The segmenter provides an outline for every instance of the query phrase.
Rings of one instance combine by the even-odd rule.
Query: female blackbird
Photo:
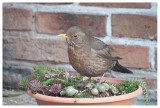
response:
[[[109,70],[111,69],[112,70],[124,73],[132,73],[131,71],[122,66],[118,63],[118,60],[121,59],[118,55],[116,51],[108,45],[103,42],[102,41],[91,36],[86,35],[86,33],[79,27],[76,26],[69,28],[66,33],[67,34],[62,34],[58,36],[66,38],[68,45],[68,55],[70,63],[75,70],[83,76],[92,77],[98,76],[103,74]]]

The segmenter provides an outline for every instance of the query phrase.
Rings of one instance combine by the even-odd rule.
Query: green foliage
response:
[[[19,86],[19,87],[24,88],[28,87],[29,86],[28,82],[29,84],[29,81],[36,79],[36,76],[34,75],[31,75],[27,76],[20,81]]]
[[[3,94],[3,97],[14,97],[22,95],[23,94]]]
[[[63,74],[62,77],[65,81],[67,79],[66,76],[66,75]]]
[[[64,68],[58,67],[51,67],[43,66],[45,67],[40,66],[36,67],[37,66],[33,66],[34,71],[35,70],[39,69],[45,71],[47,71],[55,73],[59,73],[59,71],[64,70]]]
[[[74,103],[77,103],[77,100],[74,100]]]
[[[28,87],[31,88],[32,92],[37,92],[37,87],[39,91],[42,87],[51,87],[47,85],[53,85],[53,83],[60,83],[62,86],[62,92],[59,92],[59,95],[62,96],[67,96],[66,91],[65,92],[66,87],[71,86],[75,88],[75,92],[77,92],[73,95],[71,95],[72,97],[83,98],[92,98],[100,96],[105,96],[105,92],[109,92],[110,91],[112,92],[110,96],[114,95],[118,95],[123,94],[134,92],[136,89],[137,91],[138,86],[141,86],[143,89],[143,94],[146,100],[146,106],[148,103],[148,92],[146,83],[143,80],[139,79],[134,79],[130,81],[124,81],[123,83],[116,85],[109,82],[101,82],[101,84],[106,83],[102,86],[106,86],[106,89],[103,88],[105,87],[99,87],[99,80],[90,80],[92,79],[83,80],[83,76],[82,76],[79,74],[74,78],[70,76],[69,77],[67,73],[66,75],[66,70],[63,68],[52,67],[48,67],[44,66],[45,67],[40,66],[36,67],[35,65],[32,70],[36,71],[31,75],[24,78],[19,84],[20,87],[24,88]],[[98,88],[100,94],[94,95],[93,96],[91,90],[94,88]],[[89,84],[90,82],[90,86],[86,86]],[[39,87],[36,86],[39,85]],[[37,80],[37,84],[36,82]]]
[[[47,70],[51,72],[58,73],[60,72],[58,71],[64,70],[64,68],[60,68],[59,66],[59,68],[55,67],[47,67]]]
[[[30,86],[29,83],[30,81],[36,79],[40,81],[44,81],[45,76],[45,72],[47,71],[57,73],[61,73],[58,71],[63,71],[64,69],[64,68],[50,67],[43,66],[45,67],[40,66],[36,67],[37,66],[33,66],[34,73],[31,75],[25,77],[20,81],[19,86],[20,87],[22,88],[26,88]],[[62,81],[58,80],[61,82],[67,85],[68,83],[64,81]],[[64,75],[63,74],[63,78],[66,79],[66,76]],[[47,80],[49,81],[45,83],[49,83],[51,82],[48,82],[52,80]]]
[[[124,81],[124,83],[123,83],[125,87],[124,89],[126,93],[130,93],[135,91],[136,90],[137,90],[138,83],[137,83],[130,81]],[[122,87],[121,88],[122,90]]]
[[[148,88],[146,82],[141,79],[135,78],[132,80],[132,82],[137,84],[141,86],[143,90],[143,94],[146,102],[144,103],[147,105],[148,105],[149,99],[148,94],[149,96],[148,92]]]
[[[83,78],[83,76],[79,74],[77,74],[77,78],[78,80],[82,80]]]
[[[52,83],[55,79],[53,78],[51,78],[47,80],[42,82],[42,84],[48,85]]]
[[[127,87],[125,90],[126,93],[130,93],[135,91],[138,90],[134,87]]]
[[[128,81],[124,81],[124,83],[123,84],[127,87],[132,86],[132,82]]]
[[[42,70],[38,68],[39,69],[35,70],[37,78],[37,80],[43,81],[44,79],[45,74]]]
[[[75,96],[78,98],[85,98],[85,94],[87,93],[79,93]]]
[[[60,93],[61,96],[63,96],[67,93],[66,92],[62,90]]]
[[[88,89],[83,92],[80,92],[75,95],[76,98],[93,98],[95,96],[90,95],[90,90]]]
[[[33,66],[33,70],[36,70],[37,67],[35,66]]]
[[[45,74],[43,71],[43,67],[41,66],[35,67],[34,65],[33,69],[35,70],[35,74],[37,78],[36,79],[38,80],[43,81]]]
[[[137,91],[137,87],[140,86],[143,88],[143,94],[145,98],[146,102],[145,103],[147,106],[149,101],[148,96],[148,92],[147,87],[148,89],[146,82],[145,83],[142,79],[134,78],[133,80],[129,81],[124,81],[124,83],[120,85],[115,86],[120,90],[118,91],[123,91],[124,89],[125,93],[130,93],[135,91],[136,89]]]
[[[120,93],[121,92],[125,89],[125,86],[123,85],[117,85],[116,88],[119,89]]]
[[[118,92],[118,89],[117,89],[115,84],[111,84],[110,87],[110,89],[115,93],[113,94],[118,94],[119,90]]]
[[[42,82],[42,84],[48,85],[54,82],[58,82],[62,84],[63,85],[67,86],[71,85],[71,83],[62,79],[56,78],[51,78],[47,80]]]
[[[90,83],[95,83],[95,80],[91,80]]]
[[[79,84],[79,80],[78,80],[75,78],[70,78],[69,77],[68,82],[70,82],[71,85],[78,85]]]
[[[43,66],[45,67],[40,66],[36,67],[34,66],[33,68],[35,71],[37,78],[37,80],[43,81],[45,76],[45,72],[47,71],[48,72],[52,72],[56,74],[60,74],[60,71],[64,70],[64,68],[50,67]],[[65,75],[62,76],[65,80],[66,76]]]

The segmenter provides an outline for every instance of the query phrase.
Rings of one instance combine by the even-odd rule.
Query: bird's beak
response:
[[[67,34],[61,34],[57,36],[60,36],[58,37],[69,38],[69,37],[65,35]]]

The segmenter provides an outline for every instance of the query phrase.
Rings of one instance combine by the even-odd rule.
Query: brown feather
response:
[[[123,73],[133,73],[133,72],[124,67],[118,63],[118,60],[116,64],[112,69],[112,70]]]

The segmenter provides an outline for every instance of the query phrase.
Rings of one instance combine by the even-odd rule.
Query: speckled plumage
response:
[[[94,77],[100,75],[101,75],[111,69],[117,71],[119,71],[125,73],[132,73],[132,72],[122,66],[118,63],[118,59],[122,59],[118,56],[117,52],[108,45],[103,42],[100,40],[90,36],[87,36],[83,30],[80,28],[75,26],[70,28],[69,28],[66,33],[66,35],[70,38],[67,38],[68,46],[68,54],[70,63],[75,70],[82,75],[90,77]]]

